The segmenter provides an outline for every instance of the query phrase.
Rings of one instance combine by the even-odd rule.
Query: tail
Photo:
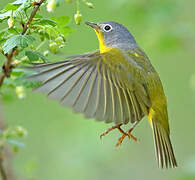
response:
[[[155,144],[156,156],[158,163],[159,167],[164,168],[164,167],[168,168],[172,168],[177,167],[177,164],[173,149],[170,138],[169,134],[169,130],[166,130],[160,122],[155,119],[155,117],[152,117],[148,120],[151,120],[151,125],[153,130],[154,144]]]
[[[169,135],[169,133],[164,129],[160,123],[155,121],[156,120],[152,120],[153,133],[155,146],[156,152],[156,156],[158,163],[159,167],[163,168],[164,167],[168,168],[177,167],[177,164],[176,159],[174,154],[173,149]]]

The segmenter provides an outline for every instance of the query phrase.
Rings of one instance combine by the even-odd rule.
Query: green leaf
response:
[[[50,26],[46,26],[46,31],[48,34],[50,38],[56,38],[57,34],[58,36],[58,31],[56,30],[57,29]]]
[[[11,10],[9,11],[8,11],[4,13],[0,14],[0,20],[2,20],[11,16],[12,12]]]
[[[14,68],[11,73],[12,76],[16,76],[17,77],[21,76],[24,72],[24,70],[20,69],[16,69]]]
[[[25,51],[25,55],[28,57],[29,61],[36,61],[40,58],[39,57],[35,52],[31,51]]]
[[[69,34],[74,32],[74,30],[69,27],[60,28],[62,27],[59,28],[60,34],[61,32],[64,36],[65,37]]]
[[[3,14],[0,14],[0,22],[11,16],[12,12],[14,11],[13,15],[14,17],[18,15],[18,14],[32,6],[31,0],[18,0],[12,3],[7,4],[3,10],[0,12]]]
[[[18,32],[19,29],[15,27],[13,28],[9,28],[8,27],[7,32],[11,34],[16,34],[17,36]]]
[[[2,12],[6,12],[10,10],[14,11],[15,10],[18,8],[18,5],[13,5],[15,4],[8,3],[2,11]]]
[[[25,11],[26,10],[32,6],[32,4],[31,0],[18,0],[12,3],[12,4],[16,5],[20,5],[17,9],[16,11],[15,9],[15,13],[16,15],[21,14],[21,12]]]
[[[30,0],[17,0],[15,1],[11,4],[15,4],[16,5],[25,3]]]
[[[3,48],[4,53],[5,53],[9,52],[12,48],[16,47],[19,43],[18,37],[20,36],[18,35],[16,35],[12,37],[7,40],[4,44],[2,48]]]
[[[29,46],[27,45],[33,43],[33,42],[35,39],[35,38],[29,35],[20,35],[21,38],[18,39],[20,39],[20,43],[18,44],[21,48],[25,48]]]
[[[39,14],[36,14],[34,17],[34,19],[39,18],[43,18],[43,16]]]
[[[29,44],[34,43],[32,42],[36,39],[35,38],[29,35],[15,35],[10,38],[4,43],[3,47],[2,47],[5,54],[15,47],[18,46],[22,48],[24,48],[28,47]]]
[[[46,18],[40,18],[42,19],[34,20],[35,25],[36,24],[45,25],[49,25],[53,26],[53,27],[57,25],[57,23],[53,20]]]
[[[5,33],[5,31],[1,31],[3,32],[0,32],[0,39],[2,39]]]
[[[29,51],[25,51],[25,55],[27,56],[30,61],[36,61],[40,59],[41,59],[45,62],[49,61],[48,60],[45,56],[40,53],[36,51],[27,50]]]
[[[57,25],[57,26],[62,27],[63,25],[63,27],[67,25],[70,21],[70,17],[66,16],[62,16],[58,17],[52,17],[51,19],[55,21],[56,21]]]

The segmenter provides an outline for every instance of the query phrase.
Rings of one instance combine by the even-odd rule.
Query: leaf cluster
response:
[[[58,17],[54,16],[49,17],[45,17],[42,15],[42,11],[38,11],[34,17],[32,22],[30,24],[29,21],[30,17],[34,7],[35,7],[35,2],[32,0],[18,0],[7,4],[0,12],[0,26],[5,28],[1,28],[0,33],[0,51],[5,57],[15,48],[14,55],[12,61],[13,66],[16,67],[19,65],[35,62],[48,62],[49,60],[48,56],[49,52],[55,54],[59,53],[61,48],[65,46],[66,39],[69,34],[73,32],[73,29],[68,26],[70,22],[70,17],[66,16],[62,16]],[[17,95],[17,88],[21,92],[21,87],[34,87],[34,85],[30,85],[30,83],[24,81],[21,77],[26,73],[25,70],[20,69],[20,70],[14,69],[11,73],[10,78],[5,80],[4,83],[3,88],[14,88]],[[25,24],[27,27],[27,31],[24,33]],[[46,6],[48,2],[46,0],[43,6]],[[24,97],[19,93],[18,97]],[[3,60],[1,63],[0,64],[3,64]]]
[[[20,149],[18,148],[24,147],[24,144],[18,139],[25,137],[27,134],[26,128],[25,130],[24,128],[20,126],[15,126],[17,127],[10,127],[4,130],[0,130],[0,148],[5,146],[6,145],[12,146],[10,147],[16,152]],[[0,153],[1,155],[1,151]]]

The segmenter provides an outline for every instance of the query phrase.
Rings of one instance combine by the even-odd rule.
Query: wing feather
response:
[[[106,64],[105,64],[101,54],[97,51],[95,52],[69,57],[68,60],[54,63],[48,63],[36,64],[30,69],[37,73],[28,78],[29,80],[42,82],[42,84],[34,91],[46,93],[49,98],[58,100],[63,105],[71,107],[76,112],[82,113],[88,118],[94,118],[100,121],[104,121],[107,123],[114,122],[115,124],[133,122],[138,121],[144,116],[145,106],[142,104],[146,104],[147,98],[147,92],[143,91],[145,100],[140,95],[142,92],[136,94],[134,89],[129,89],[129,87],[133,88],[133,86],[127,87],[124,83],[120,71],[116,71],[112,69]],[[131,76],[131,81],[134,79]]]
[[[127,93],[127,90],[126,90],[122,88],[122,90],[124,97],[126,103],[124,104],[127,106],[124,106],[125,110],[124,108],[125,115],[125,119],[124,117],[123,121],[125,124],[130,121],[132,122],[134,117],[133,112],[132,114],[132,109],[130,108],[130,104],[129,97]]]
[[[121,95],[122,97],[121,91],[119,84],[117,84],[117,77],[116,73],[113,73],[112,77],[114,86],[114,90],[115,92],[113,93],[116,100],[116,124],[120,123],[120,119],[124,120],[122,119],[124,119],[123,108],[122,98]]]
[[[115,124],[117,124],[116,115],[116,104],[115,106],[116,102],[116,98],[115,100],[116,92],[115,94],[114,89],[112,79],[110,72],[111,73],[107,68],[108,84],[109,82],[110,92],[111,101],[111,105],[110,109],[112,109],[112,118],[111,118],[114,123],[115,121]]]
[[[92,76],[95,69],[96,68],[92,66],[88,71],[83,81],[83,85],[81,89],[82,90],[79,90],[78,94],[80,94],[78,100],[76,99],[74,104],[73,105],[73,110],[76,112],[84,112],[85,108],[86,105],[85,105],[87,101],[89,92],[90,91],[90,87],[92,83],[92,80],[93,76]]]
[[[104,82],[104,78],[99,72],[98,75],[98,82],[97,97],[95,109],[95,115],[94,113],[95,118],[99,121],[103,121],[104,119],[104,110],[106,105],[105,104],[105,100],[106,98],[105,93]],[[100,65],[99,69],[100,71],[102,70],[102,66]]]
[[[68,106],[72,107],[74,103],[75,102],[78,95],[78,91],[81,87],[83,83],[84,77],[84,76],[89,69],[91,67],[86,67],[82,68],[73,75],[73,77],[71,77],[69,81],[67,81],[63,82],[59,88],[58,87],[59,91],[62,91],[66,89],[68,90],[63,94],[62,93],[61,101],[60,99],[61,104],[64,104]],[[53,94],[55,92],[56,96],[58,94],[57,89],[56,91],[53,91]],[[50,97],[52,94],[51,92],[49,95]]]
[[[97,69],[95,69],[92,75],[92,79],[91,82],[92,80],[90,87],[88,95],[85,106],[84,107],[84,111],[85,117],[90,118],[92,118],[95,112],[94,103],[96,99],[97,93],[97,78],[98,74],[97,73]]]
[[[90,68],[86,71],[85,78],[84,76],[82,84],[78,92],[78,94],[74,102],[73,107],[75,111],[77,108],[77,104],[79,104],[79,100],[82,96],[83,95],[84,97],[84,90],[86,86],[88,81],[89,81],[89,79],[92,74],[94,68]],[[81,101],[82,103],[82,100]]]
[[[105,103],[105,107],[106,107],[104,112],[105,122],[108,123],[113,122],[114,117],[113,118],[114,113],[113,104],[112,94],[111,96],[112,92],[112,88],[111,85],[113,85],[109,82],[111,81],[109,74],[109,69],[105,66],[104,65],[105,81],[104,79],[105,83],[105,89],[106,95],[105,99],[106,99]]]

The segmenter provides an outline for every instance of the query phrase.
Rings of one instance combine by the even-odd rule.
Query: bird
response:
[[[71,56],[62,61],[43,63],[35,63],[29,68],[36,73],[27,78],[32,81],[40,82],[42,84],[35,88],[36,92],[47,94],[48,98],[58,100],[62,105],[73,108],[73,112],[78,112],[84,114],[85,118],[93,118],[99,121],[103,121],[106,123],[113,123],[115,124],[99,136],[103,137],[115,129],[119,129],[121,136],[117,142],[116,146],[121,145],[125,137],[137,141],[137,138],[132,133],[133,130],[142,119],[146,116],[152,129],[157,162],[159,167],[164,168],[172,168],[177,167],[177,162],[174,153],[170,138],[170,132],[166,97],[163,88],[159,75],[154,68],[145,52],[140,48],[131,32],[121,24],[111,21],[105,21],[100,23],[86,22],[86,24],[94,29],[99,41],[99,49],[92,52]],[[127,126],[127,124],[131,124],[128,131],[123,131],[122,126]]]

